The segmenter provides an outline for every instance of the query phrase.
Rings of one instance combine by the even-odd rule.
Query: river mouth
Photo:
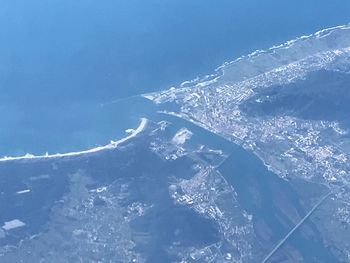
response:
[[[208,74],[224,62],[259,49],[264,49],[300,35],[305,35],[323,28],[346,23],[349,16],[342,7],[336,15],[329,14],[330,3],[319,3],[318,12],[301,0],[297,9],[293,3],[285,3],[288,8],[274,1],[264,4],[256,0],[245,3],[224,1],[213,2],[205,1],[192,3],[182,0],[170,4],[153,1],[148,3],[115,1],[109,0],[96,7],[93,2],[48,1],[44,3],[36,0],[30,4],[2,3],[0,10],[1,36],[7,40],[0,43],[0,122],[0,156],[19,156],[27,153],[36,154],[77,151],[103,145],[116,138],[124,136],[123,130],[136,125],[140,114],[130,109],[139,107],[133,101],[127,102],[123,98],[177,86],[184,81]],[[99,105],[116,99],[120,101],[120,107],[113,106],[115,111],[101,110]],[[343,0],[339,3],[343,7],[349,4]],[[311,12],[312,16],[302,13]],[[326,17],[322,12],[327,11]]]
[[[0,3],[0,34],[4,40],[0,44],[0,262],[239,262],[244,263],[272,261],[281,262],[341,262],[349,260],[350,212],[349,200],[350,146],[348,118],[350,50],[349,0],[340,0],[336,2],[320,1],[316,7],[303,0],[282,3],[278,0],[216,1],[133,1],[69,1],[16,0]]]
[[[21,258],[27,248],[33,251],[44,249],[47,243],[59,241],[63,233],[66,237],[65,246],[70,247],[75,241],[80,244],[78,253],[83,253],[85,247],[95,244],[99,246],[102,241],[87,243],[84,234],[98,234],[102,240],[113,232],[122,239],[113,239],[121,246],[111,254],[123,251],[139,251],[146,259],[151,261],[158,257],[167,263],[184,255],[188,248],[194,246],[199,250],[191,248],[191,257],[200,258],[204,252],[213,257],[225,253],[226,257],[239,257],[253,254],[255,258],[263,259],[274,247],[302,218],[327,190],[324,186],[299,180],[283,180],[273,173],[253,154],[215,134],[179,118],[162,114],[153,116],[153,121],[142,120],[140,126],[131,133],[130,138],[121,140],[120,145],[91,152],[83,152],[78,154],[9,160],[0,164],[0,181],[4,188],[0,197],[0,201],[6,212],[1,215],[0,220],[6,222],[3,226],[6,235],[0,241],[0,245],[17,244],[22,238],[26,249],[13,248],[3,250],[4,258]],[[323,243],[322,226],[316,217],[312,217],[300,227],[272,257],[277,260],[302,258],[319,262],[338,262],[333,253]],[[173,134],[185,129],[190,131],[191,136],[186,144],[174,145]],[[233,228],[242,227],[245,231],[234,233],[222,230],[229,221]],[[224,217],[211,217],[210,211],[220,208]],[[179,190],[182,184],[188,185],[189,192],[185,194]],[[125,241],[131,236],[137,246],[130,246]],[[172,193],[174,189],[184,196],[177,200]],[[204,175],[211,170],[211,175],[204,182],[199,175]],[[116,227],[112,222],[117,218],[121,223]],[[89,228],[82,230],[81,222],[85,222]],[[100,255],[104,250],[99,247],[94,251]],[[132,223],[126,225],[124,221],[129,216]],[[56,247],[52,253],[60,253],[61,247]],[[106,243],[102,248],[109,248],[112,243]],[[208,199],[204,198],[209,193],[214,196]],[[204,214],[205,208],[209,211],[208,215]],[[325,206],[319,211],[324,213]],[[246,239],[239,239],[241,234]],[[239,245],[231,247],[239,241]],[[34,235],[33,239],[27,237]]]

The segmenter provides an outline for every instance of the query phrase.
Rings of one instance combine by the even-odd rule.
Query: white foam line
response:
[[[114,149],[120,144],[136,136],[144,130],[147,125],[148,121],[146,118],[141,118],[141,121],[137,129],[132,131],[129,135],[117,141],[112,141],[108,144],[104,146],[101,146],[87,150],[83,151],[72,152],[64,153],[58,153],[50,155],[49,154],[43,155],[37,155],[27,154],[23,156],[13,157],[8,157],[6,156],[2,158],[0,158],[0,162],[19,160],[41,159],[48,159],[65,157],[69,157],[82,155],[86,154],[99,152],[108,149]]]
[[[22,227],[26,225],[25,223],[18,219],[16,219],[9,221],[5,222],[3,226],[1,227],[5,230],[10,230],[15,228]]]
[[[252,52],[250,54],[241,56],[231,61],[225,62],[223,64],[214,70],[218,72],[229,65],[233,64],[241,60],[248,58],[254,57],[261,54],[267,54],[267,53],[275,51],[275,50],[288,48],[295,44],[296,43],[301,40],[309,39],[315,37],[320,38],[331,33],[336,30],[343,30],[350,29],[350,23],[342,25],[327,28],[323,29],[311,34],[298,37],[294,38],[293,40],[289,40],[281,44],[277,45],[275,45],[265,50],[259,50],[259,49]]]
[[[20,194],[29,193],[30,191],[30,189],[27,189],[25,190],[18,191],[15,193]]]
[[[228,67],[240,61],[251,58],[258,57],[259,55],[268,54],[280,49],[286,49],[291,47],[299,41],[314,38],[321,38],[337,30],[345,30],[350,29],[350,23],[342,25],[336,26],[323,29],[311,34],[298,37],[294,38],[293,40],[289,40],[281,44],[273,46],[267,49],[263,50],[256,50],[246,55],[241,56],[233,60],[225,62],[215,69],[213,74],[202,77],[197,77],[191,80],[186,81],[181,84],[176,90],[184,89],[192,86],[185,86],[193,84],[195,87],[199,87],[206,86],[209,84],[215,83],[218,79],[224,75],[224,70]],[[172,87],[170,89],[158,92],[150,92],[145,94],[141,94],[141,96],[149,100],[154,101],[155,97],[161,93],[161,92],[165,92],[176,88]]]

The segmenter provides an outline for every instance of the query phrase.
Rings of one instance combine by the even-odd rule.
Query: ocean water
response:
[[[122,136],[126,128],[136,126],[140,115],[147,115],[151,110],[150,106],[136,98],[124,99],[139,94],[164,89],[190,79],[210,73],[219,65],[256,49],[264,49],[278,43],[328,27],[348,23],[350,4],[348,0],[324,1],[304,1],[282,2],[274,0],[264,2],[256,0],[242,1],[219,0],[215,1],[135,1],[71,1],[65,0],[27,1],[15,0],[0,2],[0,116],[1,120],[0,139],[0,155],[21,155],[28,152],[36,154],[62,152],[84,149],[107,143],[112,139]]]
[[[340,27],[299,40],[263,53],[258,53],[222,67],[224,74],[212,82],[191,82],[181,86],[182,81],[213,73],[217,66],[258,49],[264,49],[326,27],[349,23],[350,3],[346,1],[301,1],[286,3],[275,1],[142,1],[37,1],[7,1],[0,4],[0,34],[4,38],[0,43],[0,105],[2,122],[0,132],[0,156],[78,151],[106,144],[125,135],[125,129],[140,126],[121,141],[88,151],[72,154],[0,159],[0,262],[9,262],[266,262],[318,262],[343,262],[349,259],[349,149],[348,124],[346,120],[349,76],[349,26]],[[183,87],[141,97],[140,94],[166,89],[172,86]],[[291,233],[282,246],[277,245]]]

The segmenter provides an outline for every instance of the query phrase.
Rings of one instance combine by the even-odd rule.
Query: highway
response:
[[[293,229],[289,232],[288,233],[274,248],[264,259],[262,262],[262,263],[266,263],[288,239],[301,225],[305,222],[320,205],[334,192],[329,192],[329,193],[322,197],[312,208],[301,220]]]

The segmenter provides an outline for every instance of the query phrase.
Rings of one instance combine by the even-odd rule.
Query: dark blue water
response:
[[[111,139],[122,135],[124,128],[137,125],[138,105],[117,103],[114,109],[100,111],[100,103],[141,93],[163,89],[200,75],[211,73],[215,67],[226,61],[258,49],[263,49],[275,44],[324,28],[349,22],[350,1],[346,0],[320,1],[264,1],[254,0],[240,1],[220,0],[214,1],[204,0],[176,0],[125,1],[115,0],[96,1],[88,0],[40,0],[3,0],[0,4],[0,155],[21,154],[27,152],[39,153],[74,150],[105,143]]]

